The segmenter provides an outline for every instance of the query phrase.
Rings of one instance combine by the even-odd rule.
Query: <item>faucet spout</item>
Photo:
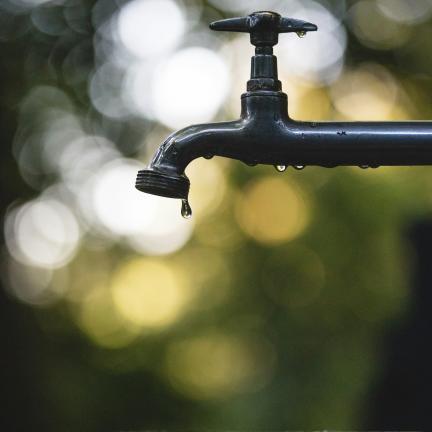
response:
[[[185,169],[190,162],[199,157],[210,158],[219,154],[221,146],[228,143],[233,144],[241,137],[245,123],[242,119],[237,121],[196,125],[185,128],[169,136],[156,152],[148,169],[139,171],[136,183],[136,188],[143,192],[171,198],[187,199],[190,187],[190,183],[185,173]]]
[[[187,200],[190,184],[185,172],[186,166],[196,158],[220,156],[238,160],[250,165],[267,164],[283,168],[290,165],[301,167],[312,165],[325,167],[348,166],[372,167],[385,166],[432,165],[432,122],[332,122],[322,123],[294,121],[288,116],[288,97],[282,90],[277,71],[277,60],[273,53],[273,47],[278,41],[279,34],[295,32],[302,36],[307,32],[318,30],[315,25],[303,21],[286,19],[273,12],[256,12],[248,17],[219,21],[210,26],[215,30],[250,32],[251,42],[256,48],[251,63],[251,77],[247,84],[247,92],[241,96],[241,119],[232,122],[214,123],[191,126],[172,134],[158,149],[149,167],[138,173],[136,187],[141,191],[166,197]]]
[[[143,192],[171,198],[187,199],[190,183],[185,173],[185,169],[190,162],[199,157],[210,158],[214,156],[220,156],[238,160],[250,165],[271,163],[276,158],[281,157],[281,149],[272,152],[271,147],[280,142],[288,121],[287,104],[287,97],[283,92],[269,91],[254,91],[242,94],[242,107],[240,119],[232,122],[213,123],[191,126],[174,133],[160,146],[147,169],[139,171],[136,183],[136,188]]]
[[[240,119],[236,121],[190,126],[171,135],[158,149],[148,169],[143,170],[138,173],[136,188],[144,192],[171,198],[187,199],[190,183],[184,171],[190,162],[199,157],[209,158],[219,156],[238,160],[250,165],[264,164],[278,166],[318,166],[330,168],[338,166],[358,166],[362,167],[432,165],[432,122],[298,122],[289,118],[287,108],[287,95],[279,91],[253,91],[242,94],[242,110]]]

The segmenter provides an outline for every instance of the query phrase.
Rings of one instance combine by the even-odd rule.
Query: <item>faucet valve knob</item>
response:
[[[295,19],[283,17],[277,13],[268,11],[261,11],[252,13],[246,17],[236,18],[232,18],[216,21],[210,24],[210,29],[217,31],[239,32],[250,33],[251,43],[257,47],[272,47],[278,43],[278,39],[279,33],[295,33],[302,35],[310,31],[316,31],[317,27],[315,24]]]
[[[214,22],[210,24],[210,29],[218,31],[243,32],[250,33],[250,41],[255,47],[255,56],[252,57],[251,66],[251,78],[247,84],[247,91],[273,91],[280,92],[282,89],[281,83],[278,79],[277,62],[277,58],[273,54],[273,48],[278,42],[279,33],[296,33],[300,36],[304,36],[308,31],[317,31],[317,26],[311,23],[295,19],[282,17],[278,13],[267,11],[253,13],[247,17],[226,19]]]

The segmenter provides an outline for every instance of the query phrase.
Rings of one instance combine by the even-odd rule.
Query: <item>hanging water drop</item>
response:
[[[275,165],[275,169],[279,172],[281,173],[285,171],[286,171],[287,167],[286,165]]]
[[[306,167],[303,165],[294,165],[294,168],[297,170],[302,170]]]
[[[208,160],[212,159],[214,156],[211,154],[206,154],[208,155],[204,155],[203,157]]]
[[[299,38],[302,38],[306,36],[306,31],[299,31],[297,32],[296,33]]]
[[[370,167],[367,165],[360,165],[360,168],[363,169],[367,169]]]
[[[181,213],[182,217],[186,219],[190,219],[192,216],[192,210],[190,205],[187,199],[183,199],[182,202]]]

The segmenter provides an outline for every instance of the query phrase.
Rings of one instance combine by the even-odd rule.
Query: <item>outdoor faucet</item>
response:
[[[284,171],[288,165],[301,169],[307,166],[335,167],[340,166],[358,166],[362,168],[388,166],[432,165],[432,122],[300,122],[291,119],[288,114],[287,94],[283,93],[277,70],[277,59],[273,54],[273,46],[277,44],[279,33],[296,33],[302,38],[307,32],[318,30],[316,25],[296,19],[285,18],[274,12],[256,12],[244,18],[234,18],[217,21],[210,24],[211,30],[250,33],[250,39],[256,50],[251,63],[251,77],[247,84],[247,92],[241,96],[241,115],[238,121],[204,124],[191,126],[174,133],[159,147],[148,169],[139,171],[135,187],[142,192],[182,200],[182,216],[191,217],[191,210],[187,200],[190,183],[184,171],[188,164],[195,159],[201,157],[209,159],[215,155],[235,159],[250,165],[265,164],[274,165],[280,171]]]

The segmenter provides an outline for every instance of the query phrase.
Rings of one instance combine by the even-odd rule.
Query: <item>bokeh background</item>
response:
[[[260,430],[291,429],[430,428],[428,389],[431,385],[429,295],[432,193],[432,171],[428,168],[383,168],[372,170],[353,168],[289,170],[282,174],[267,166],[248,167],[225,159],[197,160],[188,169],[194,218],[185,221],[180,214],[180,202],[141,194],[133,188],[137,170],[142,169],[163,139],[174,130],[195,123],[238,118],[253,51],[247,35],[211,33],[208,22],[265,9],[318,24],[320,31],[303,38],[283,34],[275,51],[291,117],[301,120],[403,120],[432,118],[432,0],[234,0],[0,0],[0,105],[2,230],[0,312],[1,416],[5,430],[77,431],[159,429],[227,429]]]

